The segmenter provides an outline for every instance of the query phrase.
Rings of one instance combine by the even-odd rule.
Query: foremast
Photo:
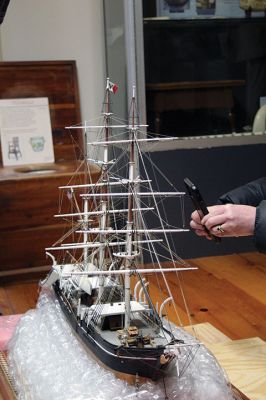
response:
[[[103,271],[105,264],[105,252],[106,252],[104,244],[106,241],[106,235],[103,231],[107,228],[107,218],[108,202],[109,202],[107,194],[108,192],[108,163],[109,159],[108,150],[108,144],[107,144],[103,146],[103,155],[102,172],[102,176],[101,174],[103,184],[102,191],[103,196],[101,197],[100,204],[101,215],[100,216],[100,230],[102,231],[99,235],[100,248],[99,249],[99,269]],[[110,82],[108,77],[107,80],[106,89],[103,114],[104,118],[104,131],[105,141],[108,143],[109,139],[110,117],[112,114],[110,111]],[[104,291],[104,283],[105,279],[102,275],[99,278],[99,286],[98,297],[100,301]]]

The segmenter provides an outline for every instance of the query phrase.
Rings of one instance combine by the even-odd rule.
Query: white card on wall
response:
[[[1,138],[2,158],[4,166],[9,166],[31,164],[51,163],[54,162],[54,152],[48,98],[34,98],[8,99],[0,100],[0,122]]]

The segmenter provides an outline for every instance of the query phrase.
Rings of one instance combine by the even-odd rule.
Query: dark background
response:
[[[229,146],[214,148],[159,151],[150,153],[151,159],[162,171],[173,184],[181,191],[186,191],[182,180],[188,176],[194,183],[198,185],[207,204],[211,205],[216,203],[220,195],[236,187],[265,175],[266,155],[266,145],[262,144],[250,145]],[[183,258],[194,258],[204,256],[218,255],[252,251],[256,250],[254,246],[252,237],[234,238],[224,238],[220,244],[217,244],[204,238],[197,237],[191,230],[190,232],[174,234],[174,240],[177,254]],[[167,211],[168,221],[175,223],[180,212],[180,205],[178,200],[172,200],[172,203],[167,206]],[[185,197],[185,227],[189,228],[190,215],[193,209],[190,199],[187,194]],[[165,182],[157,176],[160,189],[165,190],[169,189]],[[149,224],[154,227],[156,223],[150,215]],[[152,169],[149,171],[152,176]]]
[[[235,106],[235,113],[236,131],[241,132],[252,125],[255,114],[259,107],[259,100],[261,96],[266,96],[266,18],[243,18],[239,19],[226,19],[164,20],[144,19],[144,38],[145,72],[146,83],[216,80],[245,80],[245,86],[233,88],[233,94]],[[229,132],[230,128],[226,110],[178,110],[174,112],[165,112],[162,118],[163,123],[161,132],[180,136]],[[148,114],[148,122],[152,132],[154,129],[153,122],[154,118],[153,114]],[[144,15],[149,16],[154,11],[146,10],[144,1]]]
[[[146,83],[154,83],[188,81],[240,79],[245,81],[245,86],[233,89],[236,131],[241,132],[251,129],[255,115],[260,106],[259,102],[260,96],[266,96],[266,18],[216,19],[170,20],[148,19],[156,16],[156,2],[152,0],[143,0],[145,72]],[[265,175],[266,155],[266,144],[190,149],[159,151],[150,154],[151,158],[177,188],[184,191],[183,178],[188,177],[198,185],[208,205],[215,204],[220,195],[234,188]],[[230,132],[226,110],[191,110],[185,111],[177,110],[163,114],[161,134],[180,136]],[[252,237],[242,238],[226,238],[218,245],[203,238],[199,238],[192,232],[173,235],[177,253],[183,258],[190,258],[252,251],[256,250],[254,246]],[[180,210],[180,205],[178,201],[166,207],[171,216],[169,220],[174,222]],[[189,198],[185,195],[185,226],[189,228],[190,215],[193,208]],[[154,131],[153,115],[148,114],[149,131]],[[160,189],[166,189],[163,180],[159,180]],[[150,217],[151,226],[156,222]]]

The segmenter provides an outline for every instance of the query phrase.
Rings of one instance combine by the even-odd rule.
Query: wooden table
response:
[[[233,88],[235,87],[244,86],[245,82],[244,80],[214,80],[210,81],[193,81],[181,82],[159,83],[152,83],[146,84],[146,90],[147,110],[155,113],[155,132],[159,135],[161,124],[161,114],[165,111],[200,109],[216,109],[223,108],[228,110],[228,117],[232,132],[236,131],[235,130],[234,115],[233,111],[234,107]]]

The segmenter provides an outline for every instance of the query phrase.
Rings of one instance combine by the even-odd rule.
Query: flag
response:
[[[108,89],[115,94],[116,93],[118,89],[118,85],[109,81],[109,84]]]

